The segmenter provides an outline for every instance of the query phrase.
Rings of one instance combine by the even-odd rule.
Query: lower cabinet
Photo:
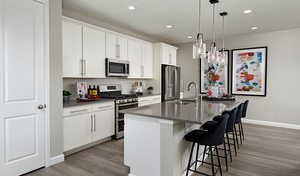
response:
[[[138,102],[139,100],[138,106],[140,107],[149,105],[154,104],[160,103],[161,101],[161,95],[153,95],[155,96],[140,97],[139,96]]]
[[[64,151],[68,151],[85,145],[103,139],[110,137],[114,135],[115,122],[114,111],[114,105],[113,101],[108,103],[102,103],[96,104],[77,107],[64,108]]]

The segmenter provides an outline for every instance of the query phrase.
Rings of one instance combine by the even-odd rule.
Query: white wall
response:
[[[299,79],[300,73],[300,44],[299,46],[300,38],[300,28],[290,30],[264,33],[243,35],[226,38],[226,48],[230,49],[263,46],[268,46],[268,72],[267,97],[242,97],[250,100],[248,117],[249,119],[292,124],[300,125],[300,91],[299,93],[300,83]],[[185,62],[194,63],[190,58],[185,58],[188,54],[178,54],[178,62],[184,65],[190,65]],[[183,75],[191,75],[191,72],[195,73],[194,69],[187,69]],[[191,52],[191,50],[187,49],[183,52]],[[183,44],[184,46],[188,44]]]
[[[49,1],[50,23],[49,35],[50,35],[50,78],[50,106],[49,104],[50,112],[50,156],[53,157],[62,154],[63,150],[63,132],[62,109],[62,24],[61,20],[62,10],[62,0],[54,0]]]

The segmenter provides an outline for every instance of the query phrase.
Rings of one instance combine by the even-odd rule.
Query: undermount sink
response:
[[[194,99],[180,99],[182,100],[178,100],[177,103],[178,104],[186,105],[187,104],[194,103],[198,100]]]

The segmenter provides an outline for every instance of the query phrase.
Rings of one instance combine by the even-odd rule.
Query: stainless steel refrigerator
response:
[[[161,77],[162,85],[161,83],[162,91],[162,101],[167,101],[176,100],[180,98],[180,67],[176,66],[166,65],[162,65],[162,72]]]

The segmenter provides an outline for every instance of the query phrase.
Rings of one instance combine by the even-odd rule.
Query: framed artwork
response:
[[[225,93],[228,93],[229,91],[229,66],[229,50],[225,50],[225,53],[226,55],[224,64],[208,64],[205,59],[201,59],[200,66],[200,88],[201,94],[206,94],[208,90],[209,85],[212,84],[216,85],[216,84],[223,88]]]
[[[255,48],[250,48],[236,49],[232,50],[232,54],[231,81],[231,94],[234,95],[257,96],[266,96],[267,80],[267,57],[268,53],[267,51],[267,47],[257,47]]]

